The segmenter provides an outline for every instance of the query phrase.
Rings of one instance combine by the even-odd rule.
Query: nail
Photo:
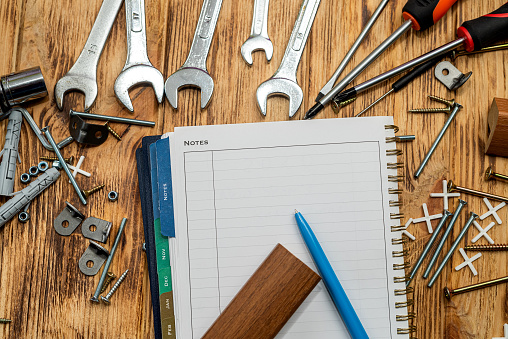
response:
[[[94,114],[77,112],[70,110],[70,116],[77,116],[81,118],[87,119],[107,121],[113,122],[130,124],[149,127],[154,127],[156,122],[149,121],[132,119],[117,117]]]

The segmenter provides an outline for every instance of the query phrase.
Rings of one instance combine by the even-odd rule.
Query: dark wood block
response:
[[[281,245],[277,244],[275,248],[250,278],[201,339],[247,339],[274,338],[280,330],[318,283],[321,279],[318,275]]]
[[[508,157],[508,99],[498,98],[494,98],[488,114],[488,123],[486,149],[485,153],[490,155]]]

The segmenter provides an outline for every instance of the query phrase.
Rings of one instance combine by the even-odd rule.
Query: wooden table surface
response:
[[[82,206],[65,175],[30,205],[31,220],[25,225],[13,220],[0,230],[0,318],[11,318],[13,323],[0,326],[0,338],[154,338],[146,258],[141,248],[144,241],[134,152],[144,136],[170,131],[179,126],[288,120],[288,100],[281,96],[269,99],[267,117],[260,115],[255,98],[256,87],[272,75],[279,65],[300,7],[301,0],[271,1],[268,30],[274,45],[273,60],[268,64],[262,52],[255,53],[253,66],[249,68],[240,56],[240,47],[250,34],[254,1],[224,0],[207,65],[215,83],[215,91],[208,109],[199,109],[199,90],[187,89],[180,92],[178,110],[173,110],[167,102],[158,105],[150,88],[133,89],[135,115],[123,109],[114,95],[113,84],[124,65],[126,54],[125,9],[121,9],[99,63],[97,73],[99,93],[91,112],[157,121],[154,129],[111,123],[123,139],[119,142],[111,136],[100,147],[88,147],[75,143],[64,149],[64,156],[87,156],[81,168],[92,173],[92,178],[78,176],[78,184],[85,189],[104,183],[107,188],[89,198],[89,205]],[[502,195],[508,195],[506,183],[484,182],[482,172],[491,163],[500,173],[508,173],[508,160],[484,155],[488,109],[494,97],[508,98],[507,75],[508,56],[505,51],[456,59],[455,65],[463,72],[473,70],[473,77],[453,94],[436,80],[430,71],[398,93],[392,94],[366,115],[393,115],[401,134],[416,134],[416,141],[402,145],[405,179],[402,184],[405,218],[422,216],[422,203],[427,203],[432,214],[442,212],[442,200],[429,198],[429,193],[440,191],[442,179],[452,179],[462,185]],[[49,126],[57,142],[68,135],[68,109],[83,110],[83,94],[75,93],[66,96],[64,111],[57,110],[53,92],[56,81],[68,71],[81,52],[102,1],[26,0],[0,1],[0,75],[39,65],[49,88],[49,97],[27,107],[40,127]],[[457,272],[452,269],[464,260],[456,253],[433,288],[429,290],[420,276],[414,282],[417,338],[489,338],[502,335],[503,324],[508,321],[507,284],[444,300],[443,286],[458,287],[507,275],[507,253],[486,253],[474,263],[479,273],[475,278],[467,268]],[[340,1],[324,0],[321,4],[297,73],[304,95],[303,105],[293,119],[301,119],[314,102],[314,98],[347,52],[380,1]],[[122,217],[130,219],[110,269],[118,275],[128,268],[131,272],[108,306],[94,304],[89,301],[100,276],[86,277],[79,271],[78,260],[89,244],[77,230],[71,237],[60,237],[53,229],[53,221],[63,208],[67,200],[87,215],[113,221],[112,235],[105,246],[110,249]],[[146,0],[149,58],[167,79],[186,60],[203,0]],[[424,32],[409,32],[356,79],[358,83],[454,39],[458,24],[498,8],[504,0],[460,0],[436,26]],[[408,108],[438,106],[427,99],[428,93],[456,99],[463,107],[421,177],[416,181],[412,175],[443,125],[446,114],[407,114]],[[350,70],[403,22],[401,13],[404,1],[391,1],[346,70]],[[16,175],[26,172],[43,155],[49,155],[25,123],[22,129],[20,145],[21,162]],[[355,103],[343,109],[337,117],[328,106],[318,118],[351,117],[390,88],[388,83],[360,95]],[[411,253],[407,259],[414,263],[430,236],[424,223],[409,226],[417,240],[406,245]],[[488,233],[498,243],[508,243],[506,207],[498,213],[504,222]],[[482,214],[488,209],[480,198],[466,196],[467,210]],[[110,203],[105,196],[111,189],[119,192],[119,202]],[[461,246],[477,234],[476,228],[471,228]],[[462,226],[468,213],[463,213],[458,223]],[[8,121],[2,121],[0,131],[5,131]],[[15,191],[24,186],[16,179]],[[456,237],[460,228],[456,226],[451,238]],[[455,199],[449,208],[453,211],[458,203]],[[5,140],[1,132],[0,145]]]

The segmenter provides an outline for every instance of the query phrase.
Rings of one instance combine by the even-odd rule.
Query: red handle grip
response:
[[[404,19],[413,21],[413,28],[416,30],[424,30],[432,26],[444,16],[444,15],[457,0],[409,0],[403,8],[403,15]]]

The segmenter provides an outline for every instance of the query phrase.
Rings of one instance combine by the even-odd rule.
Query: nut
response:
[[[117,201],[118,197],[118,193],[115,191],[110,191],[108,194],[108,199],[113,202]]]
[[[31,181],[31,177],[28,173],[24,173],[22,174],[21,174],[20,178],[21,182],[26,184],[30,182]]]

